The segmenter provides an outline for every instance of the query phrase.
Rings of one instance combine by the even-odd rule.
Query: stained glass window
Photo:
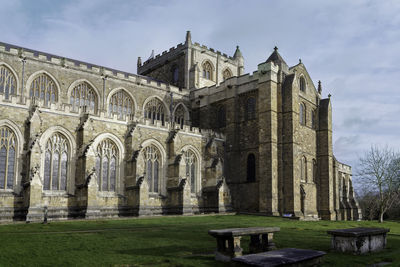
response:
[[[144,154],[146,165],[146,176],[149,187],[149,192],[159,192],[160,186],[160,176],[159,178],[160,170],[159,171],[160,166],[161,156],[159,151],[154,145],[150,145],[144,149]]]
[[[58,99],[57,93],[57,89],[55,83],[49,76],[45,74],[41,74],[32,81],[30,88],[30,97],[33,99],[39,99],[44,101],[44,106],[49,107],[51,103],[56,103]]]
[[[203,65],[203,77],[209,80],[212,80],[213,79],[212,75],[213,71],[213,68],[210,62],[208,61],[206,61]]]
[[[157,98],[152,98],[146,105],[144,111],[144,117],[151,120],[154,125],[155,121],[161,121],[162,123],[162,125],[164,125],[165,117],[164,104]]]
[[[181,105],[179,105],[175,111],[174,116],[175,124],[178,125],[182,129],[184,124],[185,118],[185,110],[183,106]]]
[[[9,99],[10,94],[11,95],[15,95],[16,93],[16,86],[17,88],[16,80],[15,76],[12,73],[8,68],[2,65],[1,67],[0,65],[0,93],[3,94],[5,99]]]
[[[190,150],[187,150],[185,153],[186,174],[186,178],[187,178],[189,183],[190,183],[191,192],[194,193],[197,191],[196,176],[196,166],[197,162],[195,154]]]
[[[96,155],[96,174],[98,179],[99,191],[115,191],[116,187],[117,178],[118,160],[118,150],[114,142],[109,139],[105,139],[97,146]]]
[[[14,184],[15,169],[16,167],[15,163],[16,159],[16,149],[17,145],[16,141],[16,137],[14,133],[10,128],[4,126],[0,128],[0,189],[12,189]]]
[[[54,133],[48,140],[46,144],[45,158],[44,175],[44,190],[66,190],[67,179],[68,171],[68,158],[69,152],[68,141],[63,135],[59,133]]]
[[[97,112],[97,104],[98,106],[97,96],[94,90],[88,83],[84,82],[83,82],[74,87],[71,93],[70,99],[70,103],[72,106],[72,110],[77,111],[78,111],[80,107],[86,106],[88,112],[93,113]]]
[[[111,98],[109,105],[109,114],[117,114],[119,119],[125,119],[126,117],[134,114],[134,107],[132,98],[131,98],[127,92],[123,90],[120,90],[113,94]]]

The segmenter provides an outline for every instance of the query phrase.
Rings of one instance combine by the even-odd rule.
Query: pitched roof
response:
[[[275,63],[285,63],[283,64],[287,65],[283,58],[281,56],[278,51],[278,48],[276,47],[275,46],[274,51],[269,57],[266,62],[271,62],[271,61]]]

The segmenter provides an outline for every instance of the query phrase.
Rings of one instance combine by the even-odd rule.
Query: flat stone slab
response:
[[[227,229],[213,230],[209,230],[208,233],[213,236],[215,237],[222,236],[228,237],[243,236],[247,235],[266,234],[280,231],[280,227],[250,227],[248,228],[233,228]]]
[[[390,229],[382,228],[368,228],[358,227],[360,228],[355,228],[341,229],[331,230],[327,231],[328,233],[329,234],[337,236],[352,237],[357,237],[375,235],[379,235],[384,234],[390,231]]]
[[[312,266],[316,264],[320,263],[321,257],[325,255],[326,253],[322,251],[304,249],[288,248],[278,250],[260,253],[255,254],[251,254],[239,257],[234,258],[231,260],[238,265],[251,266],[265,267],[282,266],[289,266],[293,265],[298,266]]]
[[[342,252],[349,252],[355,254],[361,254],[383,250],[386,246],[386,234],[391,230],[384,228],[349,228],[347,229],[340,229],[327,231],[331,236],[331,248],[337,251]]]

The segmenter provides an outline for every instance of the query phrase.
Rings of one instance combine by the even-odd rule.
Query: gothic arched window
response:
[[[159,150],[153,145],[149,145],[151,146],[146,147],[144,151],[144,155],[146,168],[145,167],[146,172],[146,176],[149,187],[149,192],[155,193],[159,193],[160,191],[160,178],[161,160],[161,156]]]
[[[304,104],[302,103],[300,103],[299,106],[299,120],[301,125],[306,125],[306,109]]]
[[[186,172],[186,176],[190,184],[191,192],[191,193],[195,193],[197,191],[196,174],[196,168],[197,160],[195,154],[191,151],[189,150],[185,152],[185,158]]]
[[[72,110],[77,111],[78,111],[80,107],[86,106],[87,107],[87,111],[91,113],[95,113],[97,110],[98,101],[97,100],[97,96],[94,90],[88,83],[84,82],[83,82],[74,87],[71,93],[70,99],[70,103],[72,106]]]
[[[44,74],[41,74],[32,81],[30,88],[30,97],[33,99],[39,99],[43,101],[44,101],[44,106],[49,107],[51,103],[56,103],[58,99],[57,92],[57,88],[55,82],[47,75],[43,73]]]
[[[175,124],[178,125],[179,125],[180,128],[183,129],[183,127],[185,120],[185,110],[183,106],[181,105],[179,105],[176,109],[174,115]]]
[[[44,169],[44,190],[66,190],[67,181],[69,156],[69,152],[68,141],[63,135],[59,133],[54,133],[48,140],[46,144],[45,150]]]
[[[315,183],[317,179],[317,171],[318,171],[317,167],[317,163],[315,159],[313,161],[313,182]]]
[[[225,107],[223,106],[221,106],[218,108],[217,119],[218,128],[221,128],[226,126],[226,114]]]
[[[301,76],[299,81],[300,85],[300,89],[302,92],[306,92],[306,82],[304,77],[302,76]]]
[[[246,102],[246,107],[245,114],[246,120],[248,120],[255,119],[256,105],[256,99],[253,97],[249,97]]]
[[[134,107],[132,98],[131,98],[127,92],[123,90],[120,90],[115,93],[112,96],[110,100],[109,107],[109,113],[112,114],[117,114],[119,119],[124,119],[129,116],[134,114]]]
[[[207,61],[203,64],[202,68],[203,66],[203,77],[209,80],[213,80],[212,74],[213,72],[213,68],[210,62],[208,61]]]
[[[255,155],[253,154],[249,154],[247,158],[247,181],[250,182],[255,182],[256,180],[256,168]]]
[[[226,68],[223,72],[223,80],[225,80],[231,77],[232,77],[232,73],[229,68]]]
[[[307,178],[307,161],[305,156],[303,156],[300,160],[300,178],[301,182],[306,182]]]
[[[145,107],[144,114],[145,118],[146,118],[151,120],[154,125],[155,121],[161,121],[163,126],[164,124],[165,118],[164,105],[158,98],[154,98],[148,102]]]
[[[14,184],[14,178],[16,170],[15,171],[16,165],[16,158],[17,144],[16,137],[14,133],[9,127],[4,126],[0,128],[0,189],[12,189]]]
[[[96,166],[95,166],[97,178],[98,178],[99,191],[115,191],[116,187],[117,179],[118,172],[117,172],[119,164],[118,153],[118,149],[114,142],[109,139],[105,139],[97,146],[96,153]]]
[[[12,72],[6,67],[2,65],[1,67],[0,65],[0,94],[4,94],[4,99],[9,99],[10,94],[11,95],[15,95],[16,94],[17,86],[16,79]]]
[[[179,79],[179,70],[178,66],[175,65],[172,69],[172,80],[175,85],[178,83]]]

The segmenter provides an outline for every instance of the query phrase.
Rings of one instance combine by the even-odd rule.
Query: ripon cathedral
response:
[[[290,217],[302,220],[360,220],[360,210],[354,195],[351,176],[351,167],[337,161],[332,152],[332,115],[331,98],[321,98],[322,88],[321,83],[315,86],[303,63],[289,67],[276,48],[268,58],[262,58],[257,70],[251,74],[244,73],[244,58],[239,48],[230,56],[192,41],[188,31],[184,42],[144,61],[138,58],[137,75],[0,42],[0,221],[21,221],[64,220],[74,218],[93,218],[179,214],[223,213],[230,212]]]

